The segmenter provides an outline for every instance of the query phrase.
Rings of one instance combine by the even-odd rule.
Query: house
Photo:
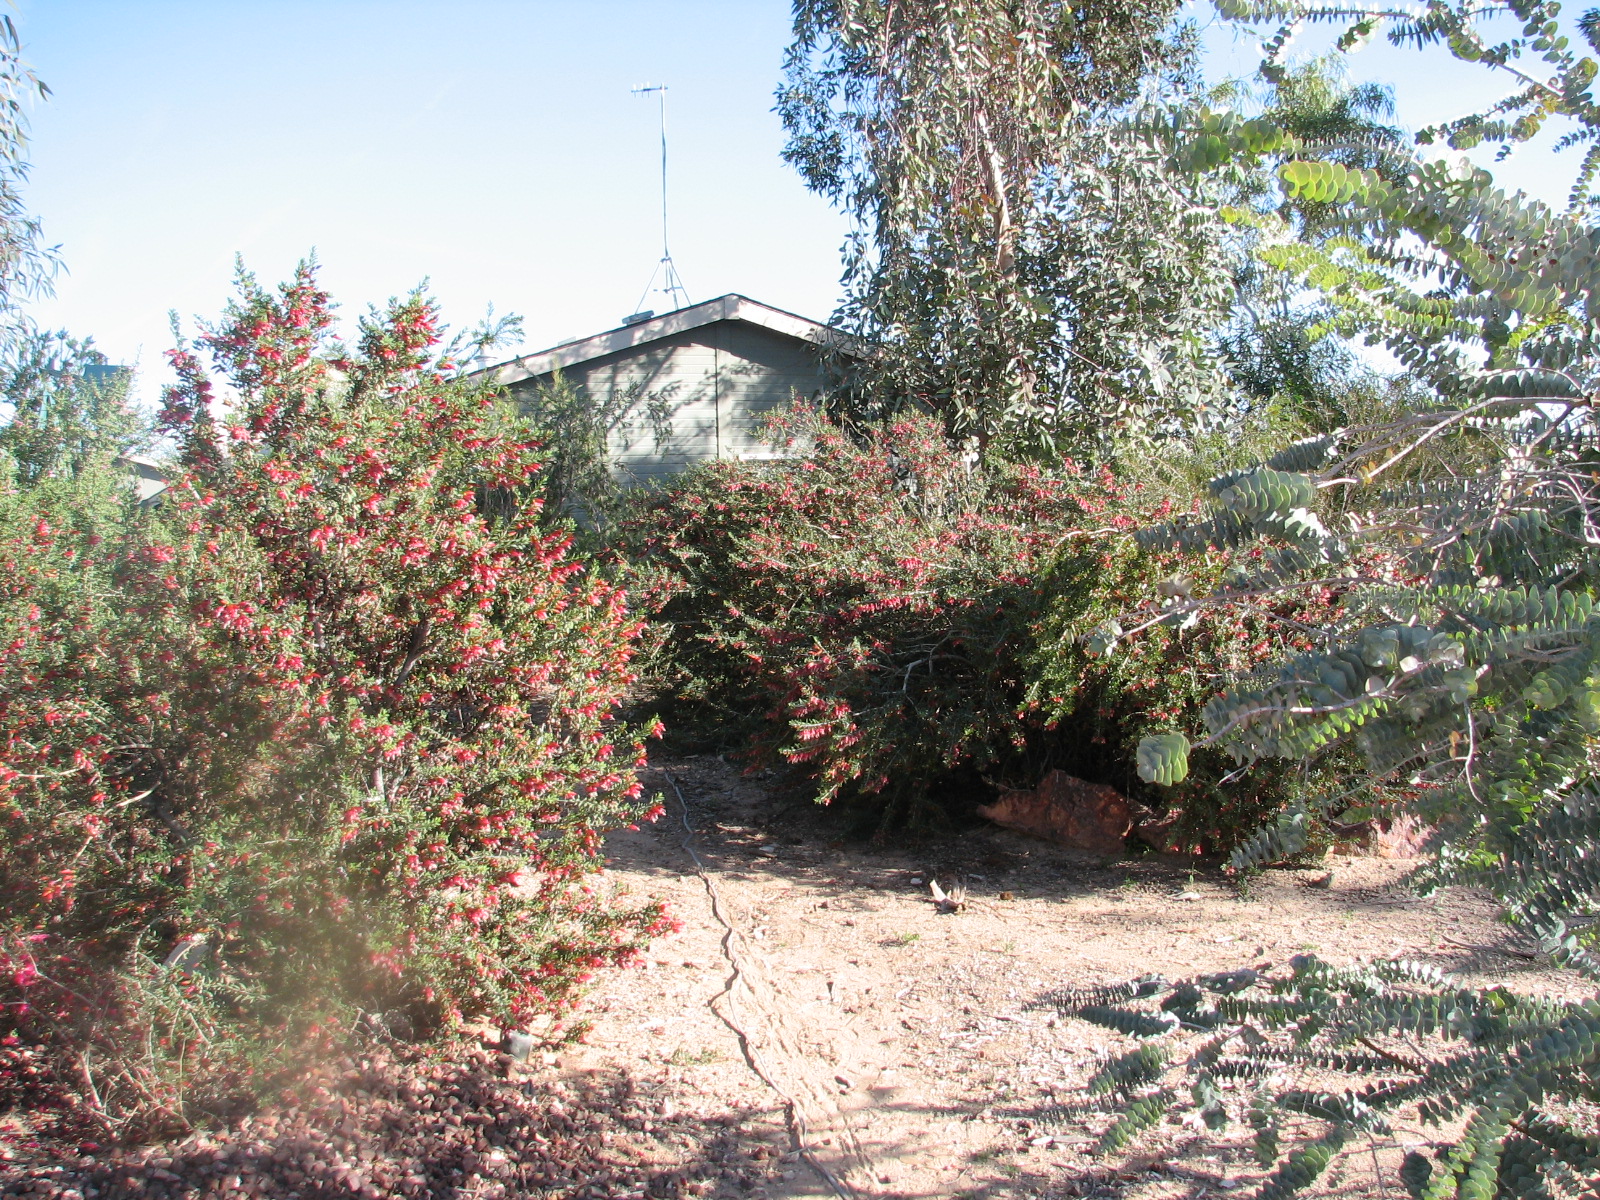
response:
[[[588,394],[607,426],[609,459],[626,481],[643,483],[674,475],[707,458],[772,458],[777,452],[759,437],[766,415],[796,398],[813,399],[829,387],[841,365],[861,359],[860,344],[838,330],[733,293],[658,316],[651,313],[636,314],[619,327],[486,369],[517,398],[560,377]]]
[[[172,481],[172,472],[160,462],[148,456],[134,453],[125,453],[114,458],[113,464],[127,471],[130,484],[134,489],[139,504],[143,507],[149,507],[155,504],[159,496],[165,491]]]

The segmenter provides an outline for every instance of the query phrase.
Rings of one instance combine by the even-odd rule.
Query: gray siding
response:
[[[768,457],[775,451],[758,437],[765,418],[775,408],[788,404],[795,393],[805,398],[815,397],[824,386],[824,372],[818,351],[812,344],[743,322],[725,322],[712,327],[718,341],[720,359],[718,406],[721,420],[719,456],[735,458]]]
[[[812,397],[823,389],[824,373],[817,350],[806,341],[742,321],[724,320],[571,366],[562,371],[565,379],[595,397],[618,405],[608,439],[609,453],[621,476],[643,482],[673,475],[704,459],[770,457],[775,451],[758,437],[766,415],[795,396]],[[513,386],[513,394],[550,379],[545,376]]]

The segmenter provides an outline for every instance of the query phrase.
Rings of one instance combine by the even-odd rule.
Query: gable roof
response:
[[[176,473],[167,466],[149,456],[131,452],[118,455],[113,460],[113,465],[126,469],[131,477],[130,481],[135,489],[140,506],[150,506],[167,490]]]
[[[859,358],[863,352],[856,338],[834,328],[732,293],[724,296],[518,358],[484,370],[481,374],[492,374],[497,384],[510,385],[714,323],[731,320],[742,321],[808,342],[822,349],[834,350]]]

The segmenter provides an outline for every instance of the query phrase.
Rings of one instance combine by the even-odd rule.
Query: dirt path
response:
[[[1120,1172],[1082,1155],[1100,1125],[1048,1120],[1050,1107],[1072,1098],[1107,1053],[1124,1049],[1112,1033],[1029,1006],[1050,988],[1122,981],[1155,970],[1172,976],[1274,962],[1311,949],[1334,961],[1399,954],[1436,963],[1474,981],[1504,980],[1532,990],[1565,991],[1563,977],[1533,970],[1515,952],[1484,897],[1460,891],[1421,901],[1394,887],[1408,864],[1382,859],[1338,858],[1328,870],[1268,872],[1247,900],[1214,874],[1152,859],[1108,861],[993,829],[917,849],[868,852],[838,841],[833,823],[807,806],[776,810],[762,789],[716,758],[658,764],[649,777],[669,803],[665,820],[609,842],[610,869],[633,890],[667,896],[683,928],[655,943],[644,968],[611,975],[593,998],[591,1033],[546,1067],[576,1088],[623,1074],[663,1119],[727,1129],[732,1158],[708,1162],[679,1136],[684,1191],[721,1197],[1188,1196],[1232,1190],[1261,1176],[1240,1142],[1174,1127]],[[930,901],[926,880],[966,877],[976,902],[959,915],[941,915]],[[1370,1158],[1354,1158],[1329,1181],[1331,1193],[1380,1194]]]
[[[689,1196],[731,1200],[1090,1197],[1112,1200],[1214,1200],[1261,1178],[1242,1136],[1168,1123],[1114,1165],[1084,1154],[1109,1118],[1070,1109],[1105,1056],[1127,1048],[1116,1035],[1032,1003],[1050,990],[1276,963],[1309,949],[1332,961],[1400,955],[1435,963],[1470,981],[1566,995],[1582,989],[1520,956],[1483,896],[1461,890],[1421,901],[1395,886],[1407,863],[1341,857],[1316,870],[1267,872],[1246,898],[1215,873],[1151,858],[1106,860],[986,827],[937,843],[869,851],[840,839],[838,823],[810,804],[783,806],[718,758],[657,762],[646,777],[669,805],[662,821],[607,841],[613,880],[671,903],[682,929],[655,942],[641,967],[604,975],[585,1010],[592,1025],[581,1044],[538,1051],[522,1066],[482,1049],[453,1050],[442,1060],[402,1048],[330,1064],[300,1103],[260,1112],[231,1129],[120,1154],[84,1147],[64,1158],[31,1141],[27,1114],[0,1114],[0,1195],[77,1200],[171,1200],[202,1195],[279,1200],[637,1200]],[[1405,1147],[1426,1145],[1438,1130],[1400,1129],[1390,1144],[1359,1147],[1336,1165],[1311,1197],[1403,1197],[1394,1172]],[[926,885],[966,878],[973,899],[965,913],[940,914]]]

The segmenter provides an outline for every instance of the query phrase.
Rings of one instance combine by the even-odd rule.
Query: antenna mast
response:
[[[659,277],[663,286],[658,290],[669,298],[673,310],[690,304],[689,295],[677,271],[670,252],[668,233],[668,203],[667,180],[668,154],[666,107],[667,85],[642,85],[631,90],[636,95],[657,94],[659,106],[661,154],[661,213],[662,255],[636,307],[642,311],[645,301]]]

